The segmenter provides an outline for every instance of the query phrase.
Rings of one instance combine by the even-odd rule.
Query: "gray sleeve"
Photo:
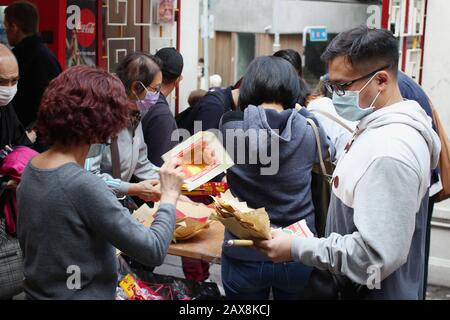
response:
[[[175,224],[175,206],[170,204],[161,204],[156,214],[155,219],[150,228],[145,227],[131,216],[128,210],[123,207],[117,200],[113,193],[100,183],[96,183],[89,187],[84,188],[75,196],[73,203],[93,231],[108,240],[113,246],[142,263],[149,266],[157,266],[162,264],[166,255],[173,236]]]
[[[156,166],[149,161],[148,156],[148,151],[147,146],[145,142],[141,125],[139,125],[136,130],[135,134],[139,135],[140,140],[138,160],[133,174],[135,177],[141,181],[148,180],[160,180],[159,173],[155,170]]]
[[[103,153],[95,157],[87,158],[85,161],[85,167],[84,165],[85,170],[89,171],[95,175],[101,178],[108,186],[112,190],[119,196],[128,194],[129,183],[121,180],[113,178],[109,173],[102,172],[101,167],[102,160],[105,154]],[[109,148],[105,149],[109,151]]]
[[[336,274],[344,274],[356,283],[366,284],[369,276],[375,268],[380,270],[380,279],[383,280],[405,263],[409,253],[415,226],[415,222],[418,204],[420,180],[418,174],[408,166],[397,160],[390,158],[381,158],[374,161],[358,183],[354,192],[354,223],[358,231],[347,235],[340,235],[334,232],[327,238],[312,238],[306,239],[296,238],[292,246],[292,256],[297,260],[320,269],[327,269]]]

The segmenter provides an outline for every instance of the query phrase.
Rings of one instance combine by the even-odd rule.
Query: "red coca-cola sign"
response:
[[[93,0],[67,0],[66,45],[66,67],[83,64],[96,66],[97,46],[97,17],[96,15],[98,2]]]
[[[89,9],[82,9],[80,16],[80,23],[77,27],[75,31],[77,36],[78,41],[81,46],[86,48],[91,46],[94,42],[96,36],[95,32],[96,28],[96,21],[94,13]]]

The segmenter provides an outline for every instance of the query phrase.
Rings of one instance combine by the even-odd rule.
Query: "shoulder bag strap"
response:
[[[353,133],[354,130],[353,130],[347,125],[342,121],[333,115],[325,111],[321,110],[317,110],[311,109],[312,110],[308,110],[313,113],[317,113],[322,115],[333,121],[337,123],[341,126],[347,130],[351,133]]]
[[[120,162],[120,157],[118,145],[118,140],[117,136],[111,139],[111,143],[110,147],[111,151],[112,173],[113,178],[117,179],[121,179]]]
[[[323,175],[327,175],[327,173],[325,165],[323,159],[322,148],[321,144],[319,131],[315,123],[312,119],[308,118],[305,119],[312,128],[316,139],[316,143],[318,150],[320,164],[322,172]]]

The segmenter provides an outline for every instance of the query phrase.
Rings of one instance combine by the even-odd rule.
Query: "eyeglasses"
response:
[[[347,82],[341,83],[335,83],[329,80],[325,80],[324,83],[325,88],[331,93],[335,92],[338,96],[342,96],[344,95],[346,90],[355,83],[361,80],[369,78],[375,75],[377,72],[390,68],[391,65],[386,65],[368,74],[356,79]]]
[[[161,89],[162,85],[159,85],[156,87],[149,86],[148,88],[150,88],[153,92],[158,93],[162,90]]]
[[[141,81],[140,83],[148,92],[149,88],[152,92],[156,93],[160,93],[162,85],[163,84],[161,84],[156,87],[152,87],[150,84],[147,88]]]

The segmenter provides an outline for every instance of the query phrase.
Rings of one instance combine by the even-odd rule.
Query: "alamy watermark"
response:
[[[69,274],[69,275],[66,282],[66,285],[69,290],[80,290],[81,288],[81,270],[79,266],[75,265],[71,265],[67,267],[66,273]]]
[[[207,131],[214,133],[224,147],[228,154],[233,160],[235,164],[242,165],[259,165],[261,175],[276,175],[280,167],[280,141],[279,130],[275,130],[255,129],[251,128],[246,130],[238,128],[239,129],[225,129],[223,132],[217,129],[211,129]],[[207,162],[208,155],[200,148],[196,148],[191,155],[191,163],[196,164]],[[172,132],[171,139],[172,142],[184,141],[191,137],[190,131],[183,129],[178,129]],[[194,133],[202,131],[202,121],[194,121]],[[227,159],[217,159],[225,161]]]
[[[366,284],[367,288],[371,290],[377,289],[381,289],[381,271],[379,266],[377,265],[370,265],[367,269],[366,273],[369,275],[367,279]]]

